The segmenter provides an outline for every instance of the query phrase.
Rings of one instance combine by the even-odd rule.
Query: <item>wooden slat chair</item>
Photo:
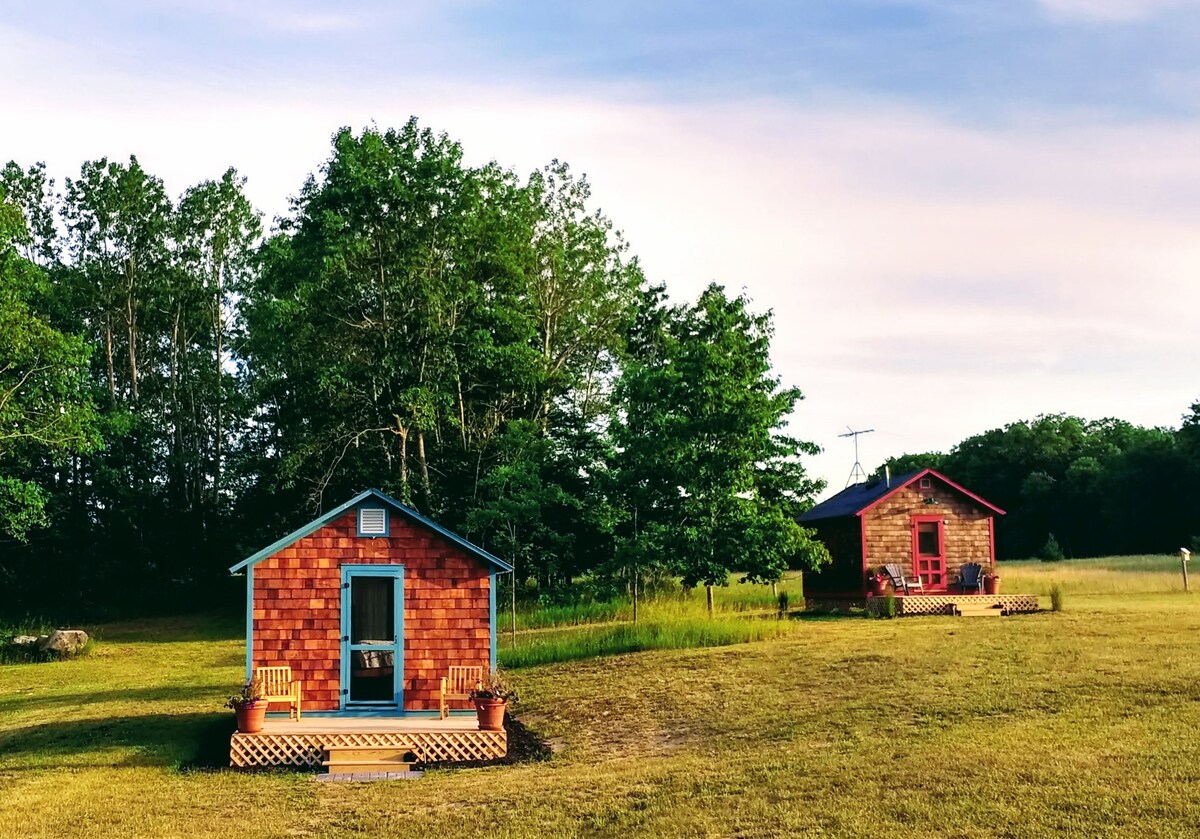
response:
[[[470,691],[480,687],[485,674],[483,666],[449,666],[447,676],[441,678],[439,706],[440,718],[445,719],[449,714],[448,702],[452,700],[466,700],[470,698]]]
[[[907,580],[904,575],[899,564],[895,563],[888,563],[883,566],[884,572],[890,578],[894,591],[907,595],[915,591],[922,593],[924,592],[923,584],[919,577],[911,580]]]
[[[959,577],[958,584],[964,593],[973,589],[978,594],[982,594],[983,590],[983,569],[981,564],[977,563],[966,563],[959,569]]]
[[[290,666],[257,667],[254,672],[254,678],[262,682],[263,699],[270,702],[289,704],[289,719],[294,715],[295,719],[299,720],[301,715],[302,693],[301,681],[293,679]]]

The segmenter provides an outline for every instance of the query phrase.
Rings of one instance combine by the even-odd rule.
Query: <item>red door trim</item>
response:
[[[912,535],[912,566],[914,576],[920,579],[920,574],[918,564],[921,559],[930,560],[935,559],[939,561],[940,566],[941,584],[936,586],[930,584],[925,586],[927,590],[944,591],[948,589],[948,578],[945,545],[945,527],[944,516],[936,515],[912,515],[910,524]],[[938,557],[923,556],[919,553],[918,530],[919,523],[936,523],[938,535]]]

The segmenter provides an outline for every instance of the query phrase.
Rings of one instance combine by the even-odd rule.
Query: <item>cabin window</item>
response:
[[[358,513],[357,536],[387,536],[389,531],[387,510],[383,508],[371,507],[360,507]]]
[[[939,523],[934,521],[925,521],[917,523],[917,538],[918,556],[935,557],[941,556],[939,532]]]
[[[919,481],[919,489],[932,489],[932,483],[931,479],[927,478],[921,478]]]

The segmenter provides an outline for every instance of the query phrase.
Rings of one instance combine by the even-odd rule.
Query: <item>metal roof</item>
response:
[[[997,514],[1004,515],[1004,511],[959,485],[932,469],[922,469],[891,478],[890,484],[883,479],[850,486],[801,515],[799,519],[801,523],[860,514],[886,497],[922,477],[931,476]]]
[[[231,573],[243,570],[274,554],[315,531],[366,500],[373,498],[386,504],[410,520],[433,531],[440,536],[463,549],[468,553],[504,571],[513,571],[511,565],[450,531],[377,489],[367,489],[348,501],[324,514],[230,568]]]

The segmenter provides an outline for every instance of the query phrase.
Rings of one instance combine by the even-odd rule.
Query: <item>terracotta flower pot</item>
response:
[[[479,729],[487,731],[498,731],[503,730],[504,717],[507,704],[506,700],[494,699],[477,699],[475,702],[477,713]]]
[[[261,732],[264,725],[268,702],[259,701],[252,704],[234,709],[237,723],[238,732],[250,734]]]
[[[999,575],[989,574],[984,577],[984,593],[988,595],[995,595],[1000,593],[1000,585],[1001,581]]]

